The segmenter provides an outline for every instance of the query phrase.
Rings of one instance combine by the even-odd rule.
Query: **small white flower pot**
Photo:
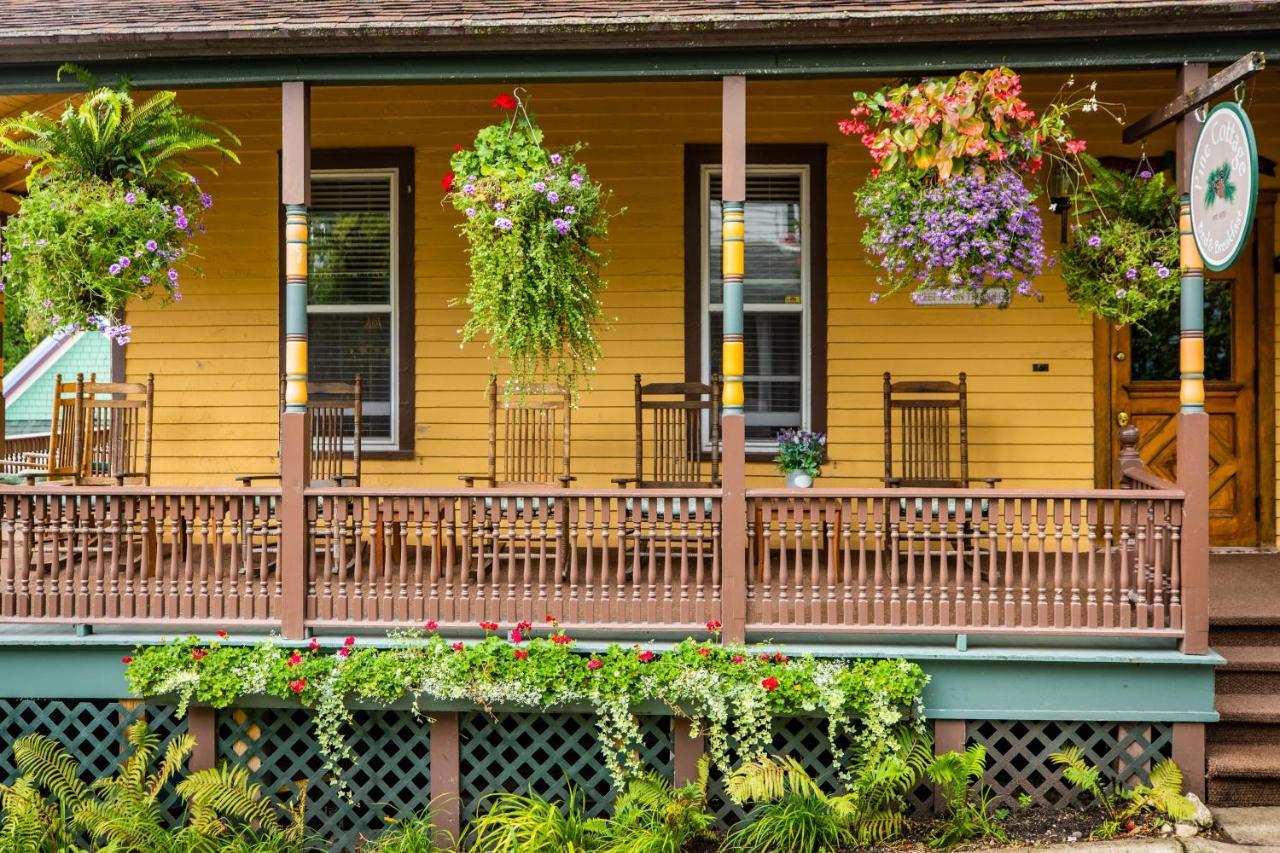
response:
[[[786,481],[787,488],[811,488],[813,485],[813,477],[806,472],[801,470],[787,472]]]

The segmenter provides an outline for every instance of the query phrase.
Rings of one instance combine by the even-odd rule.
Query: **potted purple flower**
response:
[[[811,488],[815,477],[820,476],[822,463],[825,457],[827,440],[825,434],[806,430],[787,429],[779,432],[777,436],[778,452],[775,462],[779,470],[786,474],[786,487],[791,488]]]

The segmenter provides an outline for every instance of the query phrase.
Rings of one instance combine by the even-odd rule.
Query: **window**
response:
[[[775,146],[771,152],[748,151],[744,301],[746,436],[749,450],[771,453],[777,431],[791,427],[825,430],[825,223],[821,222],[825,204],[825,150],[820,146]],[[723,315],[721,264],[721,171],[716,147],[713,161],[698,160],[691,189],[697,199],[696,281],[686,291],[696,307],[696,324],[687,330],[697,347],[686,346],[686,354],[697,363],[686,367],[688,377],[706,381],[721,370]],[[686,309],[686,327],[694,318]]]
[[[308,287],[308,370],[311,381],[351,382],[358,373],[362,378],[362,441],[365,451],[412,451],[413,411],[412,152],[394,151],[364,152],[314,152],[311,188]]]

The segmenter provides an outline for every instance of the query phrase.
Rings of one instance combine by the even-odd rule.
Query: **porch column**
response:
[[[745,641],[746,603],[746,541],[745,426],[744,402],[743,281],[744,274],[746,135],[745,76],[726,76],[722,82],[722,229],[723,331],[722,354],[723,390],[723,493],[722,516],[723,586],[723,630],[726,642],[736,643]]]
[[[308,207],[310,200],[310,90],[306,82],[287,82],[282,85],[281,199],[286,209],[285,240],[285,324],[284,371],[286,378],[285,411],[282,415],[280,458],[281,482],[280,517],[281,617],[283,637],[300,639],[305,633],[306,557],[306,507],[304,491],[309,482],[311,440],[307,400],[307,335]]]
[[[1176,468],[1178,485],[1186,494],[1183,518],[1181,562],[1183,585],[1184,653],[1203,654],[1208,650],[1208,551],[1209,547],[1208,512],[1208,417],[1204,408],[1204,277],[1203,264],[1191,235],[1190,212],[1191,159],[1200,124],[1193,110],[1179,118],[1176,140],[1176,175],[1180,201],[1180,409],[1177,422]],[[1186,93],[1208,80],[1207,64],[1184,64],[1178,71],[1179,93]]]

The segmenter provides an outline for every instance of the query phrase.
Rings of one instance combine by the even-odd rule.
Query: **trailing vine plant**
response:
[[[1080,182],[1071,198],[1073,222],[1070,236],[1060,255],[1062,272],[1069,298],[1082,310],[1120,325],[1141,324],[1143,320],[1174,305],[1179,293],[1177,270],[1179,260],[1176,188],[1144,160],[1133,175],[1109,169],[1089,155],[1082,155],[1088,179]]]
[[[561,385],[574,395],[585,385],[600,355],[598,334],[605,321],[598,297],[606,284],[600,276],[604,262],[594,245],[606,237],[610,214],[605,210],[608,194],[576,158],[581,143],[554,152],[545,148],[543,131],[517,95],[502,94],[491,103],[507,117],[478,131],[471,149],[457,145],[442,184],[447,199],[465,218],[458,228],[468,241],[471,281],[466,297],[453,302],[468,305],[471,313],[461,332],[464,343],[484,336],[495,354],[510,363],[508,391],[548,381]]]
[[[219,125],[183,112],[173,91],[162,91],[137,104],[125,79],[114,86],[100,86],[86,70],[65,64],[58,73],[74,75],[90,89],[77,106],[69,103],[57,117],[30,112],[0,123],[0,154],[28,158],[28,193],[4,229],[0,259],[0,284],[25,320],[25,333],[32,342],[60,330],[97,329],[121,345],[129,341],[130,328],[122,323],[124,304],[133,297],[179,301],[181,269],[193,269],[194,235],[204,232],[203,215],[214,203],[193,172],[200,168],[216,174],[209,155],[219,155],[237,163],[235,135]]]
[[[883,290],[871,293],[871,301],[907,289],[918,303],[927,297],[1007,307],[1013,294],[1041,299],[1033,281],[1048,264],[1035,190],[1024,179],[1041,171],[1049,159],[1079,175],[1078,156],[1088,145],[1071,130],[1068,119],[1073,112],[1114,111],[1096,97],[1096,83],[1080,91],[1070,79],[1049,106],[1038,116],[1021,96],[1021,78],[1010,69],[1005,67],[891,84],[873,92],[854,92],[850,118],[838,122],[841,133],[858,136],[874,162],[870,177],[855,195],[858,213],[868,222],[861,239]]]
[[[861,772],[898,750],[903,727],[920,730],[923,725],[921,696],[928,679],[918,665],[904,660],[823,660],[719,644],[719,623],[709,623],[710,640],[688,639],[661,653],[637,646],[613,646],[597,654],[578,653],[571,638],[550,619],[547,632],[536,638],[530,622],[521,622],[502,638],[495,622],[480,623],[486,637],[479,642],[447,641],[432,621],[422,629],[394,634],[392,648],[362,647],[350,636],[335,652],[314,639],[306,649],[285,648],[270,640],[250,646],[191,638],[140,648],[126,660],[129,688],[140,697],[176,696],[180,715],[192,701],[224,708],[249,695],[294,699],[315,710],[314,725],[327,768],[339,781],[353,757],[344,735],[352,720],[347,700],[389,704],[411,694],[416,709],[424,701],[468,701],[487,709],[503,706],[543,710],[555,706],[586,703],[595,711],[602,755],[619,790],[647,770],[641,757],[642,735],[634,710],[642,702],[660,702],[692,720],[706,736],[712,761],[726,774],[742,762],[763,756],[771,744],[773,716],[825,714],[836,767],[846,788],[856,789]],[[850,742],[849,754],[838,746]]]

